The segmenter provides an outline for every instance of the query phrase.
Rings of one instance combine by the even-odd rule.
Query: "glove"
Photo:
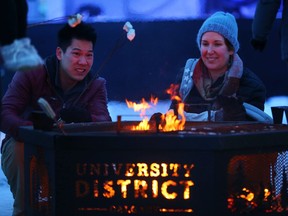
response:
[[[50,118],[42,111],[33,111],[30,116],[29,119],[30,120],[33,122],[33,128],[36,129],[47,131],[48,131],[52,130],[54,122],[54,120]]]
[[[264,49],[266,45],[267,40],[266,42],[266,40],[260,41],[262,40],[251,39],[251,40],[250,42],[254,49],[260,51],[261,53]]]
[[[92,122],[92,118],[90,112],[82,108],[76,107],[72,107],[68,108],[63,108],[60,112],[60,118],[66,123],[70,123],[75,122],[73,123],[86,122]]]
[[[223,121],[245,121],[247,120],[246,115],[246,110],[244,106],[243,105],[243,101],[240,99],[236,97],[231,96],[227,96],[219,95],[217,98],[216,103],[221,107],[222,111]]]

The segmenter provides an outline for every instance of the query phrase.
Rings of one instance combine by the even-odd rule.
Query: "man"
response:
[[[58,45],[56,49],[56,54],[45,59],[43,67],[29,71],[21,72],[16,72],[2,100],[1,123],[1,131],[7,135],[2,144],[2,169],[8,180],[14,199],[14,204],[13,215],[24,215],[24,146],[18,135],[18,129],[20,126],[33,125],[32,119],[30,118],[32,111],[41,110],[37,102],[40,97],[44,98],[49,103],[56,114],[56,119],[60,119],[67,123],[74,122],[91,122],[112,121],[107,106],[107,99],[106,80],[100,77],[92,77],[90,70],[93,64],[94,56],[93,52],[96,41],[97,35],[94,29],[89,24],[81,23],[72,27],[67,24],[58,32]]]

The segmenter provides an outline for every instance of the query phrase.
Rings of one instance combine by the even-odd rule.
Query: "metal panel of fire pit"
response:
[[[30,127],[24,127],[20,129],[21,136],[25,142],[25,168],[27,197],[26,204],[28,215],[121,215],[125,214],[156,215],[205,215],[210,216],[214,214],[228,215],[243,214],[278,215],[277,211],[282,207],[282,213],[287,212],[284,208],[285,202],[280,203],[276,200],[285,193],[281,193],[281,187],[285,188],[281,166],[277,168],[276,164],[280,155],[285,153],[288,148],[288,129],[286,125],[271,125],[267,124],[230,122],[224,123],[194,122],[186,123],[184,131],[166,132],[160,132],[156,130],[144,131],[130,131],[131,126],[139,122],[93,123],[64,125],[65,135],[56,129],[49,131],[34,130]],[[269,191],[264,195],[265,188]]]

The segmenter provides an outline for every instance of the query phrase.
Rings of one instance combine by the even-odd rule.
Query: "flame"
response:
[[[180,117],[180,119],[177,118],[179,117],[175,115],[173,110],[170,110],[166,113],[165,118],[166,123],[162,130],[165,131],[171,131],[184,130],[184,128],[186,120],[184,113],[184,103],[183,103],[181,98],[177,95],[177,91],[179,87],[179,85],[171,84],[169,89],[166,90],[166,93],[170,95],[171,99],[172,100],[176,100],[178,103],[178,108],[177,110]]]
[[[185,126],[186,119],[184,113],[184,104],[182,101],[181,97],[177,94],[179,86],[178,84],[171,84],[169,89],[166,90],[166,93],[170,95],[171,100],[176,100],[177,102],[178,107],[177,109],[178,115],[175,114],[173,110],[168,110],[165,115],[162,115],[162,122],[159,126],[159,129],[165,132],[172,131],[184,130]],[[158,102],[158,98],[153,96],[151,96],[150,101],[150,105],[143,97],[140,103],[136,103],[131,101],[126,100],[126,105],[127,103],[128,108],[133,108],[135,112],[139,112],[140,110],[140,116],[144,119],[137,126],[133,126],[131,130],[149,130],[150,128],[149,121],[147,117],[145,116],[146,114],[146,110],[152,107],[151,106],[151,105],[156,106]]]
[[[149,121],[147,117],[146,117],[138,124],[140,125],[134,126],[133,125],[132,130],[149,130],[150,129],[150,125],[148,124],[148,120]]]
[[[135,112],[139,112],[140,110],[140,117],[144,119],[138,124],[140,125],[134,126],[133,125],[132,130],[148,130],[150,129],[149,120],[147,116],[145,116],[146,114],[146,110],[152,107],[143,97],[140,103],[136,103],[131,101],[128,101],[126,98],[126,103],[128,107],[129,108],[133,108]],[[150,101],[150,102],[154,107],[158,102],[158,98],[151,96]]]
[[[161,130],[165,132],[169,131],[173,131],[182,130],[184,129],[184,125],[183,121],[179,120],[175,114],[174,116],[174,112],[173,110],[169,110],[164,117],[165,118],[165,122],[166,122],[163,128],[161,125],[159,126]]]
[[[141,117],[145,116],[146,112],[146,109],[149,109],[151,107],[147,101],[146,103],[146,101],[143,97],[140,104],[139,102],[138,104],[134,102],[130,101],[129,102],[126,98],[126,103],[128,107],[129,108],[133,108],[135,112],[141,111],[140,114]]]

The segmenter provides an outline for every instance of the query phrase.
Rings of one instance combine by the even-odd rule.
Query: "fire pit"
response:
[[[135,133],[140,134],[155,134],[155,133],[168,135],[171,134],[199,135],[216,135],[233,134],[258,133],[263,133],[277,131],[283,131],[287,130],[287,125],[277,124],[271,124],[255,122],[191,122],[185,122],[185,129],[180,131],[172,131],[168,132],[162,131],[157,130],[156,126],[154,126],[148,130],[133,130],[135,125],[139,125],[139,121],[117,121],[119,122],[84,123],[64,124],[63,127],[64,131],[68,133],[85,133],[90,132],[95,133],[99,132],[106,133],[112,133],[131,134]],[[57,132],[57,128],[54,128],[54,131]]]
[[[274,215],[280,209],[282,213],[287,212],[278,201],[283,193],[279,192],[279,187],[283,188],[286,184],[279,184],[279,171],[282,177],[282,168],[276,166],[279,155],[285,153],[288,148],[288,125],[265,124],[252,122],[186,122],[184,130],[178,131],[164,132],[152,126],[150,130],[130,130],[140,122],[134,121],[119,121],[103,123],[84,123],[63,125],[64,135],[59,129],[55,128],[51,131],[34,130],[30,127],[24,127],[20,129],[20,134],[25,142],[25,166],[27,197],[26,204],[28,215],[121,215],[125,214],[158,215],[212,215],[216,213],[223,215],[250,213],[258,212],[262,215]]]

